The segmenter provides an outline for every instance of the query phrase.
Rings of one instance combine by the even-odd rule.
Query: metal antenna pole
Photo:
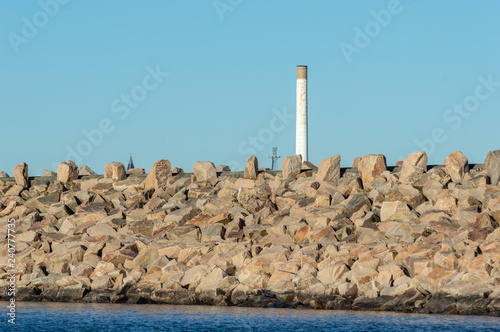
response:
[[[270,156],[268,157],[272,159],[272,170],[275,170],[275,167],[277,163],[277,160],[282,157],[280,156],[278,156],[277,153],[277,147],[273,147],[272,152],[273,152],[272,156]]]

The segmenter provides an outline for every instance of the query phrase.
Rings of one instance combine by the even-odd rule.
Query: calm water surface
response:
[[[169,331],[322,331],[482,331],[500,331],[500,317],[474,316],[432,315],[319,310],[271,309],[227,307],[193,306],[101,304],[30,303],[17,303],[16,325],[9,324],[6,306],[8,302],[0,302],[3,312],[0,327],[2,331]]]

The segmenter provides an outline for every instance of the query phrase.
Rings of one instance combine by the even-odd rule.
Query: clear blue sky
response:
[[[373,153],[385,154],[390,165],[413,151],[428,148],[430,163],[442,163],[449,153],[461,149],[472,163],[482,163],[489,150],[499,149],[500,83],[500,2],[496,1],[276,1],[265,0],[175,1],[60,1],[11,1],[0,1],[0,69],[1,145],[0,169],[11,173],[13,167],[23,161],[29,164],[30,175],[41,174],[43,168],[55,170],[57,164],[68,159],[69,149],[81,154],[70,159],[102,173],[107,162],[120,161],[126,164],[131,152],[137,167],[149,169],[156,160],[165,158],[189,172],[196,160],[206,160],[242,169],[247,158],[255,151],[261,167],[270,167],[271,147],[276,146],[281,157],[295,154],[295,119],[280,119],[276,114],[295,114],[296,65],[307,65],[309,70],[309,160],[316,164],[326,157],[341,154],[343,166],[350,166],[355,157]],[[465,104],[469,110],[455,112],[452,106]]]

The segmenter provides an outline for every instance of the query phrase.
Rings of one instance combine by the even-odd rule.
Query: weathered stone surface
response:
[[[122,180],[126,179],[126,172],[125,168],[123,164],[119,162],[111,162],[107,164],[106,163],[104,178],[109,178],[116,181]]]
[[[57,181],[64,183],[68,183],[68,182],[76,180],[78,177],[78,167],[73,161],[69,160],[68,161],[60,163],[57,170]]]
[[[255,155],[252,155],[247,161],[244,172],[244,178],[247,179],[257,180],[258,170],[258,161]]]
[[[318,169],[319,168],[312,163],[313,162],[308,161],[304,161],[302,164],[301,169],[310,170]]]
[[[496,185],[497,185],[500,179],[500,150],[497,150],[493,151],[489,151],[485,160],[485,168],[486,172],[490,178],[491,184]]]
[[[411,154],[404,159],[401,171],[400,178],[400,182],[406,184],[410,184],[416,181],[423,173],[427,171],[427,155],[425,151],[417,152]]]
[[[330,182],[340,177],[340,163],[341,159],[340,155],[336,155],[336,156],[321,160],[316,177],[316,181],[328,181]]]
[[[171,164],[169,160],[163,159],[155,162],[147,176],[145,182],[145,188],[149,188],[151,187],[157,190],[161,188],[166,188],[168,179],[172,176]]]
[[[445,159],[444,164],[444,170],[451,178],[453,182],[458,183],[462,182],[466,173],[469,172],[469,167],[468,160],[461,151],[457,151],[452,153]]]
[[[9,177],[8,173],[4,172],[5,171],[0,171],[0,178],[7,177]]]
[[[79,175],[97,175],[90,167],[86,165],[82,165],[79,170]]]
[[[376,155],[375,154],[371,154],[363,157],[360,162],[358,166],[358,170],[360,174],[363,183],[363,187],[367,188],[371,188],[371,183],[376,177],[381,175],[386,169],[386,162],[384,156],[380,154]]]
[[[88,235],[92,237],[95,236],[103,236],[107,235],[112,236],[116,235],[116,232],[110,225],[102,223],[99,223],[87,229],[87,231]]]
[[[145,174],[145,169],[143,168],[132,168],[126,171],[128,172],[126,173],[131,174]]]
[[[399,220],[404,219],[409,214],[410,210],[405,202],[397,201],[386,201],[382,203],[380,215],[381,221],[391,220]]]
[[[284,158],[283,162],[282,173],[282,178],[285,179],[291,179],[296,178],[299,174],[301,169],[302,161],[302,156],[300,155],[296,155],[292,156],[289,156]]]
[[[341,278],[345,273],[349,271],[349,268],[343,263],[338,263],[340,264],[332,265],[326,267],[318,272],[317,277],[319,281],[326,285],[331,284],[335,282]]]
[[[352,167],[354,168],[358,168],[359,166],[360,161],[361,163],[362,157],[358,157],[360,156],[356,157],[353,161]]]
[[[194,164],[193,169],[196,181],[202,181],[209,182],[213,184],[217,183],[217,173],[215,167],[215,166],[212,162],[204,161],[198,161]]]
[[[42,176],[46,177],[45,176],[49,177],[56,176],[57,176],[57,173],[49,170],[43,169],[42,172]]]
[[[216,168],[216,172],[230,172],[231,170],[229,166],[227,165],[217,165]]]
[[[28,166],[26,163],[22,162],[14,168],[12,172],[16,182],[16,184],[21,186],[24,188],[28,188],[29,186],[28,170]]]

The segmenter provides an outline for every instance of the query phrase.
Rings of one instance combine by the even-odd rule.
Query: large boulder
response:
[[[420,152],[416,152],[411,154],[404,159],[401,171],[400,178],[400,183],[410,184],[415,182],[423,173],[427,171],[427,163],[428,159],[425,150]]]
[[[300,172],[302,163],[302,156],[300,155],[292,155],[294,156],[289,156],[284,158],[282,172],[282,178],[285,179],[296,178],[297,176]]]
[[[8,173],[4,172],[5,171],[0,171],[0,178],[7,177],[9,177]]]
[[[358,168],[363,184],[365,188],[371,188],[371,183],[376,177],[381,175],[385,171],[387,170],[385,156],[381,154],[375,155],[377,154],[371,154],[363,157],[359,163]]]
[[[151,187],[156,190],[166,187],[167,181],[172,175],[171,164],[169,160],[163,159],[155,162],[147,176],[145,182],[145,188],[149,188]]]
[[[341,159],[340,155],[336,155],[327,159],[323,159],[320,163],[316,178],[317,181],[332,181],[340,177],[340,163]]]
[[[247,161],[246,166],[244,172],[244,178],[247,179],[257,180],[258,170],[258,161],[255,155],[252,155]]]
[[[57,181],[64,183],[68,183],[69,182],[77,179],[78,178],[78,174],[79,172],[78,167],[73,161],[69,160],[68,161],[60,163],[57,170]]]
[[[453,182],[457,183],[461,183],[466,173],[469,172],[469,167],[468,160],[465,156],[461,151],[457,151],[452,153],[445,159],[444,164],[444,170],[451,178]]]
[[[107,164],[106,163],[104,178],[110,178],[117,181],[126,179],[126,172],[125,168],[123,164],[119,162],[111,162]]]
[[[194,164],[193,169],[196,180],[197,181],[202,181],[209,182],[213,184],[217,183],[217,174],[215,166],[212,162],[204,161],[198,161]]]
[[[486,172],[490,178],[491,184],[496,185],[497,185],[500,179],[500,150],[495,150],[497,151],[489,151],[485,160],[485,168]]]
[[[29,186],[28,170],[28,166],[26,163],[22,162],[13,169],[13,174],[17,185],[19,185],[23,187],[24,188],[28,188]]]

